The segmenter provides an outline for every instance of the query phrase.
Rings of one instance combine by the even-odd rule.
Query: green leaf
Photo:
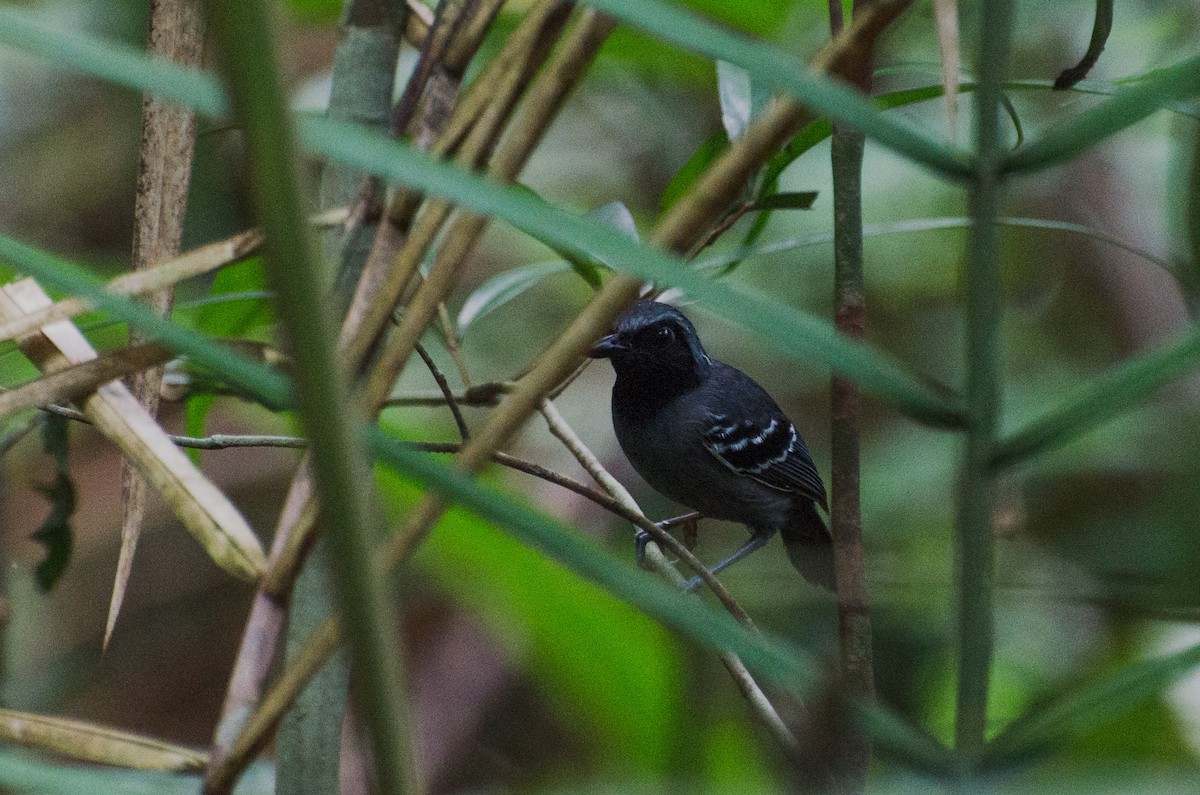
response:
[[[1174,101],[1200,94],[1200,55],[1155,73],[1130,87],[1124,88],[1112,97],[1050,129],[1031,144],[1009,156],[1005,168],[1009,173],[1019,173],[1043,169],[1072,158],[1110,136],[1134,124]]]
[[[1075,734],[1093,729],[1097,724],[1108,721],[1160,694],[1168,686],[1200,665],[1200,644],[1163,657],[1137,663],[1114,675],[1090,686],[1061,695],[1013,723],[986,745],[983,760],[983,768],[993,770],[1022,762]]]
[[[668,210],[690,191],[709,166],[730,147],[729,137],[723,131],[714,134],[704,141],[667,184],[660,200],[660,211],[664,212]]]
[[[756,200],[754,207],[760,210],[781,210],[792,209],[809,210],[819,194],[815,191],[805,191],[803,192],[790,192],[774,193]]]
[[[994,466],[1009,466],[1034,456],[1062,446],[1086,433],[1102,423],[1139,404],[1163,386],[1194,371],[1200,361],[1200,330],[1193,329],[1171,345],[1117,366],[1104,375],[1080,386],[1058,406],[997,444],[994,449],[993,462]]]
[[[207,435],[207,417],[217,398],[211,393],[191,394],[186,401],[185,412],[185,434],[191,437],[199,438]],[[185,452],[195,465],[199,466],[202,450],[198,448],[186,448]]]
[[[269,301],[263,298],[257,300],[211,301],[200,308],[196,322],[197,329],[216,337],[238,337],[273,326],[276,317]],[[210,298],[257,295],[266,295],[266,277],[262,258],[255,256],[221,269],[214,280],[210,293]]]
[[[36,487],[50,503],[51,509],[49,515],[32,535],[33,539],[45,547],[45,555],[34,571],[37,583],[43,591],[50,591],[68,565],[73,546],[73,532],[70,522],[75,506],[75,489],[70,475],[68,419],[51,413],[42,422],[42,439],[44,452],[50,456],[54,464],[54,475],[50,482]]]
[[[564,260],[531,264],[504,272],[485,281],[468,297],[458,315],[456,323],[459,335],[463,334],[472,323],[509,302],[552,275],[570,270],[573,266]]]
[[[529,671],[551,704],[627,771],[665,775],[672,760],[672,731],[682,716],[683,682],[678,675],[681,666],[680,643],[671,633],[630,605],[578,577],[574,573],[464,510],[450,509],[413,558],[413,566],[431,571],[450,596],[485,623],[496,641],[519,658],[512,662]],[[376,480],[391,512],[405,516],[422,492],[415,484],[380,466]],[[518,643],[512,643],[513,627],[520,627]]]

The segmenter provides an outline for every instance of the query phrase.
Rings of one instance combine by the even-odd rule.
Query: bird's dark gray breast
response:
[[[793,497],[786,492],[771,488],[751,478],[734,473],[704,446],[704,434],[712,422],[701,401],[689,400],[688,393],[648,401],[645,390],[625,389],[619,379],[614,389],[612,406],[615,431],[622,450],[636,470],[653,488],[669,498],[708,517],[742,522],[763,530],[776,530],[785,522]]]

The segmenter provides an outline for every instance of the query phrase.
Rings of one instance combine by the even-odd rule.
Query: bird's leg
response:
[[[643,529],[638,528],[635,534],[636,562],[640,569],[648,569],[645,559],[645,548],[648,543],[653,540],[649,532]]]
[[[731,555],[711,568],[709,572],[714,575],[725,569],[766,545],[773,534],[753,534],[748,541]],[[689,580],[686,586],[686,591],[691,593],[704,584],[698,575]]]
[[[696,525],[701,515],[695,511],[680,516],[661,521],[655,524],[662,530],[667,531],[676,526],[681,525],[685,526],[685,542],[689,550],[694,546]],[[639,567],[645,569],[645,550],[646,544],[653,540],[648,531],[639,528],[635,534],[636,559]]]

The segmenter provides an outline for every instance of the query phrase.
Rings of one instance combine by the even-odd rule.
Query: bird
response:
[[[677,308],[654,300],[638,300],[618,319],[614,332],[598,340],[588,353],[592,359],[610,359],[616,375],[611,398],[613,427],[618,443],[635,470],[659,493],[708,517],[740,523],[750,528],[750,540],[709,571],[717,573],[765,546],[777,532],[781,535],[790,561],[807,581],[833,591],[835,587],[831,534],[817,508],[829,513],[825,488],[801,434],[762,386],[744,372],[708,356],[691,322]],[[687,583],[690,591],[699,586],[699,577]]]

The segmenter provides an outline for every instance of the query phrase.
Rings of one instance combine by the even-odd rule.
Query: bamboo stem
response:
[[[966,446],[962,467],[957,529],[958,659],[959,663],[955,736],[956,748],[967,772],[973,769],[983,749],[987,724],[987,706],[993,645],[993,589],[994,545],[992,533],[993,454],[1000,412],[1000,378],[1002,365],[1000,342],[1001,308],[999,204],[1003,187],[1002,171],[1005,153],[1000,131],[1001,93],[1009,55],[1013,5],[1007,0],[986,3],[981,10],[979,84],[975,99],[976,170],[968,192],[973,224],[971,228],[966,290],[966,339],[967,373],[965,393],[970,422],[966,434]]]
[[[243,125],[256,209],[268,241],[267,265],[283,327],[294,361],[296,403],[306,433],[312,441],[312,467],[323,512],[336,520],[329,523],[329,541],[339,605],[346,624],[349,646],[356,668],[355,699],[370,731],[376,773],[381,790],[390,793],[413,792],[415,783],[400,651],[387,580],[373,562],[374,519],[368,507],[371,472],[342,362],[334,356],[336,336],[324,282],[312,253],[305,226],[294,149],[294,136],[277,65],[269,20],[262,5],[231,0],[209,0],[207,7],[234,108]]]

